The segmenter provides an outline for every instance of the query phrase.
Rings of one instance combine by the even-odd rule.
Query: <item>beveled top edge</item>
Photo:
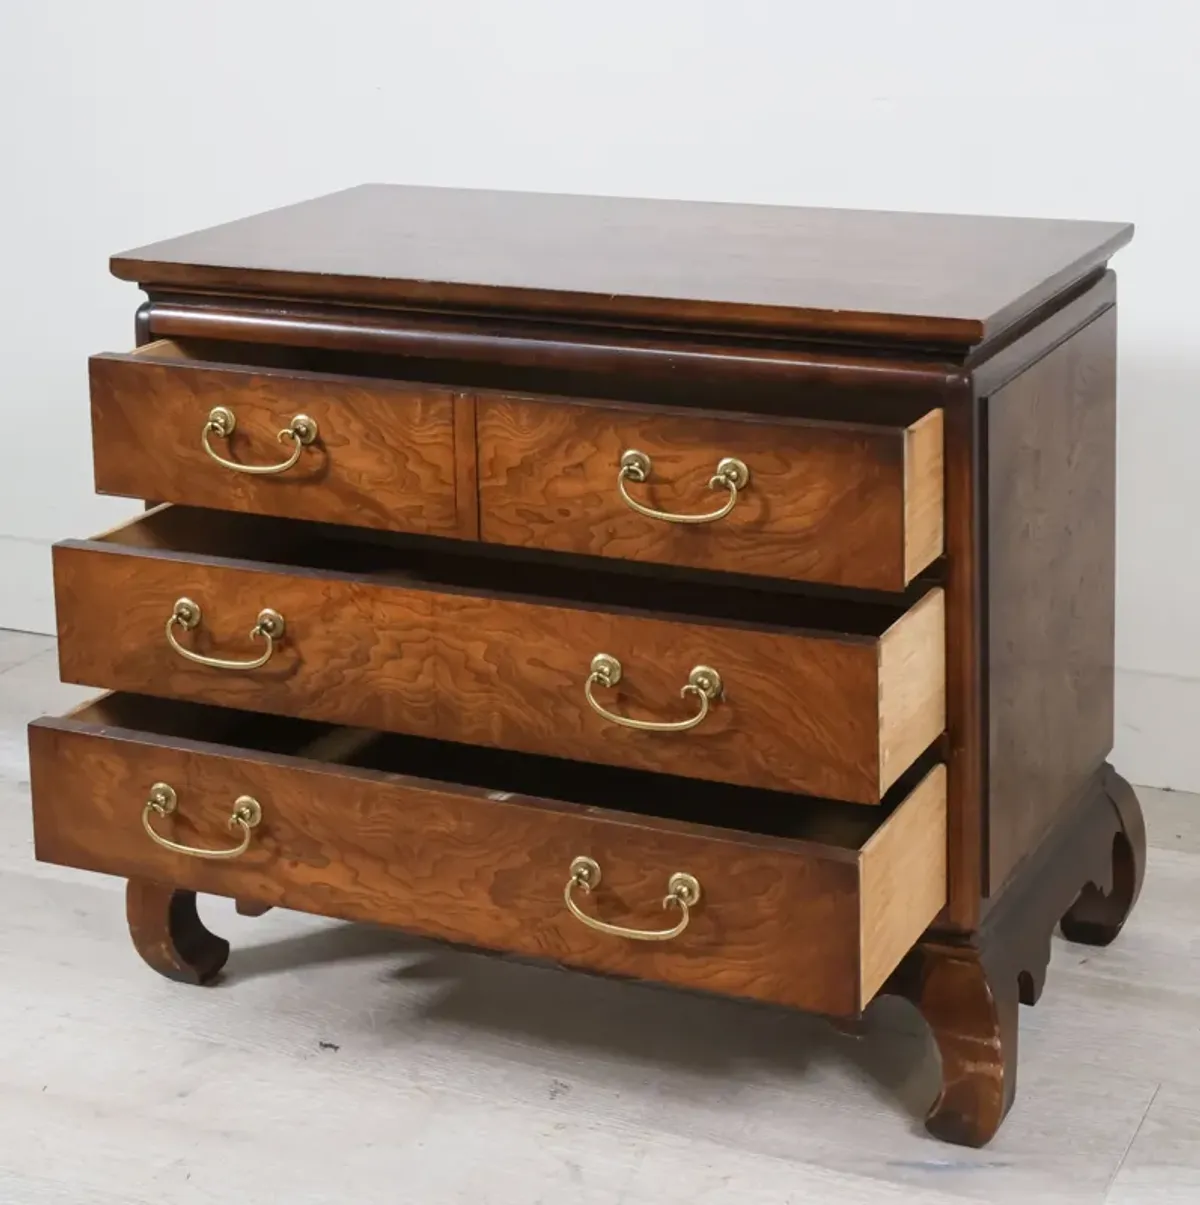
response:
[[[365,185],[129,251],[112,258],[112,273],[146,287],[282,297],[663,328],[814,336],[969,347],[985,342],[1103,265],[1134,234],[1129,224],[654,200],[380,185]]]

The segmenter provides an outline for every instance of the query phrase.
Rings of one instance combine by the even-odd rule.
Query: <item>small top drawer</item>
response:
[[[470,397],[443,387],[355,375],[306,371],[303,350],[160,340],[127,355],[97,355],[89,361],[96,488],[99,492],[220,509],[339,523],[374,528],[465,537],[476,535],[474,422]]]
[[[480,538],[496,543],[880,590],[900,590],[943,552],[943,412],[934,409],[906,428],[738,415],[715,416],[674,408],[543,400],[481,394],[478,399]]]

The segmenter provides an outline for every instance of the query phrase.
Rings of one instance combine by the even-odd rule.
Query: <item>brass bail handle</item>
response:
[[[584,912],[573,899],[573,891],[577,889],[587,896],[599,885],[602,876],[599,864],[588,856],[578,856],[571,862],[568,879],[564,889],[564,901],[571,914],[589,928],[607,935],[640,941],[668,941],[682,934],[690,923],[691,909],[699,903],[702,892],[699,880],[686,872],[676,872],[670,875],[662,905],[664,909],[676,908],[682,913],[676,924],[664,930],[640,930],[605,922]]]
[[[187,660],[207,667],[228,670],[253,670],[266,665],[275,650],[276,643],[284,637],[285,621],[281,614],[269,608],[262,609],[249,633],[251,639],[262,639],[267,646],[259,657],[248,660],[230,660],[203,655],[188,649],[178,642],[174,630],[177,626],[187,632],[198,627],[202,619],[201,607],[190,599],[183,597],[176,601],[165,628],[167,640],[173,650]]]
[[[271,475],[283,473],[295,466],[304,448],[314,443],[318,433],[317,422],[307,415],[297,414],[290,421],[289,425],[277,433],[277,439],[283,443],[292,442],[293,448],[285,461],[267,465],[247,465],[227,459],[214,450],[210,442],[210,436],[228,439],[236,429],[236,416],[227,406],[217,406],[212,409],[202,430],[201,443],[208,456],[223,467],[234,472],[253,475]]]
[[[187,846],[173,841],[155,831],[152,824],[153,816],[166,817],[177,809],[177,793],[168,783],[158,782],[152,786],[142,812],[142,823],[145,831],[156,844],[175,853],[198,858],[213,860],[233,859],[245,853],[249,847],[253,831],[262,821],[262,809],[257,800],[248,795],[242,795],[235,800],[228,824],[231,830],[241,832],[241,839],[236,847],[225,849],[211,849]]]
[[[661,511],[644,505],[632,497],[626,489],[626,482],[643,483],[648,480],[652,471],[652,461],[648,455],[635,449],[628,449],[621,456],[617,481],[619,493],[626,505],[636,512],[649,518],[677,524],[702,524],[714,522],[728,516],[738,501],[739,491],[748,487],[750,476],[749,469],[743,461],[733,457],[722,458],[708,484],[710,489],[726,489],[730,493],[725,503],[715,511],[692,515]]]
[[[623,675],[623,667],[618,659],[606,653],[599,653],[592,659],[589,675],[585,683],[585,697],[591,708],[607,721],[630,729],[651,732],[682,732],[696,727],[707,717],[711,703],[723,693],[723,683],[718,671],[706,665],[697,665],[690,671],[687,682],[679,691],[682,698],[693,696],[699,701],[699,712],[688,719],[677,721],[644,721],[627,717],[608,711],[594,696],[593,687],[613,688],[619,683]]]

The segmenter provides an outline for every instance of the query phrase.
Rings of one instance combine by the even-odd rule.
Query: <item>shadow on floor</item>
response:
[[[392,959],[392,966],[383,973],[400,985],[420,985],[431,990],[418,994],[397,990],[394,1014],[374,1015],[376,1034],[393,1028],[398,1042],[411,1040],[415,1021],[495,1035],[538,1047],[644,1064],[648,1074],[678,1072],[712,1082],[712,1092],[722,1092],[732,1067],[762,1066],[777,1078],[794,1081],[798,1092],[825,1067],[853,1065],[860,1081],[883,1105],[904,1110],[918,1127],[939,1086],[940,1074],[936,1050],[918,1013],[905,1001],[883,997],[870,1006],[857,1035],[842,1032],[824,1019],[775,1007],[611,978],[452,947],[369,925],[344,924],[233,950],[222,981],[231,989],[238,980],[356,959]]]

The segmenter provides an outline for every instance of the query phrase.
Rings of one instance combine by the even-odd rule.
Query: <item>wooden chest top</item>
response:
[[[153,289],[194,289],[620,324],[920,344],[967,348],[986,341],[1099,267],[1132,237],[1132,225],[1116,223],[899,213],[377,185],[365,185],[116,255],[113,274]]]

